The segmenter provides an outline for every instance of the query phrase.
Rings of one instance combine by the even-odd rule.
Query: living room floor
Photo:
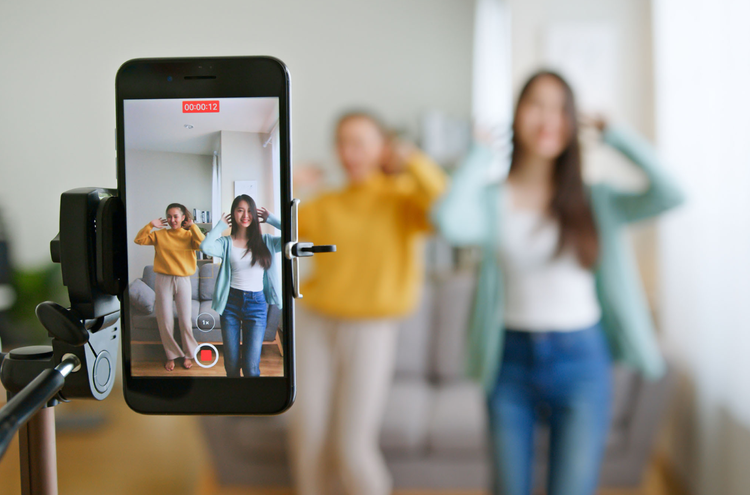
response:
[[[116,383],[112,394],[103,402],[79,401],[59,405],[56,409],[58,424],[57,444],[59,492],[63,494],[98,495],[105,493],[109,495],[188,495],[292,495],[289,489],[256,489],[245,487],[225,488],[216,483],[206,442],[196,417],[184,416],[146,416],[130,411],[124,401],[121,390],[121,383]],[[598,495],[684,495],[684,491],[675,485],[663,463],[657,457],[646,473],[643,486],[636,489],[602,489]],[[0,464],[0,486],[4,495],[20,494],[18,443],[15,439]],[[393,495],[485,495],[483,491],[460,492],[400,490]],[[0,406],[4,404],[5,391],[0,389]]]

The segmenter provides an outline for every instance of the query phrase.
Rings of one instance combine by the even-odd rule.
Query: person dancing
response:
[[[183,365],[187,370],[193,366],[192,359],[198,344],[193,334],[191,313],[192,287],[190,277],[196,272],[196,251],[204,239],[204,235],[193,221],[190,213],[184,205],[172,202],[166,209],[166,219],[160,217],[153,220],[138,232],[134,243],[141,245],[153,245],[155,250],[154,266],[155,278],[155,309],[160,337],[165,351],[167,360],[164,367],[168,371],[174,371],[175,359],[183,357]],[[177,311],[182,347],[178,345],[174,337],[174,325],[173,300]]]
[[[220,316],[225,369],[228,377],[246,377],[260,376],[260,363],[263,340],[266,328],[268,304],[282,307],[280,274],[275,259],[275,254],[281,250],[281,237],[261,233],[259,218],[276,228],[280,228],[280,220],[263,208],[257,208],[254,199],[244,194],[234,198],[229,215],[222,214],[222,218],[207,235],[199,248],[208,255],[223,258],[216,281],[212,307]],[[230,236],[221,236],[228,226],[232,226]]]
[[[297,491],[301,495],[322,495],[330,493],[333,476],[340,478],[346,493],[354,495],[385,495],[391,492],[392,480],[377,441],[394,371],[399,320],[413,310],[419,299],[423,276],[420,248],[424,235],[431,230],[429,215],[432,204],[445,189],[446,175],[427,155],[410,145],[396,141],[376,118],[364,111],[345,114],[336,125],[336,148],[349,182],[345,188],[325,194],[299,208],[299,238],[318,244],[337,244],[337,255],[316,258],[313,273],[301,288],[305,296],[297,306],[297,401],[291,413],[291,451]],[[327,460],[334,460],[335,470],[327,470]]]
[[[682,203],[682,193],[662,169],[654,151],[645,139],[623,127],[610,125],[598,118],[588,119],[608,144],[622,153],[644,172],[650,183],[643,192],[622,192],[606,184],[585,185],[582,177],[577,115],[572,89],[560,75],[544,70],[531,77],[521,91],[514,116],[511,163],[506,181],[489,180],[494,154],[488,146],[476,145],[454,176],[451,188],[434,212],[434,220],[446,239],[457,245],[476,245],[482,248],[482,259],[470,328],[468,365],[470,374],[483,384],[487,394],[494,473],[494,495],[531,495],[535,424],[543,421],[550,424],[549,474],[546,493],[550,495],[594,495],[610,422],[612,395],[612,359],[624,360],[649,377],[660,377],[666,366],[659,351],[647,305],[628,246],[621,240],[624,225],[658,215]]]

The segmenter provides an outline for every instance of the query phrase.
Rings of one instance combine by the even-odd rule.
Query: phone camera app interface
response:
[[[131,371],[133,376],[164,377],[250,377],[283,376],[282,327],[279,106],[277,97],[253,98],[124,100],[125,171],[127,196]]]

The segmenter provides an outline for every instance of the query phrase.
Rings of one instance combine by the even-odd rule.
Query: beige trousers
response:
[[[191,310],[192,300],[192,289],[190,277],[172,276],[159,273],[155,273],[155,310],[160,337],[168,360],[173,360],[179,357],[188,357],[193,358],[193,354],[198,344],[193,334]],[[182,350],[174,338],[174,327],[173,300],[175,304],[181,334]]]
[[[337,486],[350,495],[388,495],[391,491],[392,481],[379,446],[380,429],[394,370],[398,324],[396,320],[340,320],[328,318],[297,306],[296,330],[297,370],[297,396],[295,405],[290,410],[290,438],[293,470],[298,495],[329,495]]]

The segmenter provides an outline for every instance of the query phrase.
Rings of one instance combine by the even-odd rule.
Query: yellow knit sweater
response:
[[[141,245],[153,245],[155,249],[154,271],[161,274],[177,276],[190,276],[194,274],[196,269],[196,252],[205,236],[194,223],[188,230],[182,228],[174,229],[160,229],[152,231],[153,226],[149,224],[139,231],[135,239],[135,243]]]
[[[309,203],[301,205],[299,213],[300,239],[318,244],[337,244],[337,252],[332,254],[320,254],[316,256],[312,275],[302,286],[303,304],[325,315],[341,318],[376,318],[400,316],[412,310],[418,300],[423,274],[421,240],[423,232],[431,230],[429,219],[430,206],[446,189],[446,176],[431,159],[421,152],[415,152],[408,161],[403,172],[395,175],[375,174],[363,183],[353,184],[339,191],[326,194]]]

